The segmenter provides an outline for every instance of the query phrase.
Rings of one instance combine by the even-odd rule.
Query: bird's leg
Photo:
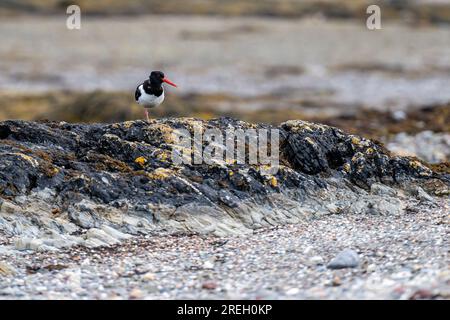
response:
[[[149,122],[150,118],[149,117],[148,111],[149,110],[145,109],[145,114],[147,122]]]

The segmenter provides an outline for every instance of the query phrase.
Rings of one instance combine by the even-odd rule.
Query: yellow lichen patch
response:
[[[37,160],[30,156],[20,153],[12,153],[12,155],[14,155],[18,156],[27,161],[34,167],[36,167],[40,164],[39,163]]]
[[[303,126],[298,129],[300,129],[306,131],[313,132],[314,130],[310,127],[307,125],[303,125]]]
[[[260,171],[264,170],[265,171],[267,172],[268,171],[273,167],[269,164],[265,164],[260,166]]]
[[[363,155],[361,152],[357,152],[352,158],[351,161],[353,162],[357,162]]]
[[[323,134],[329,127],[325,125],[319,124],[315,123],[317,124],[314,124],[314,128],[317,130],[320,130]]]
[[[152,125],[150,128],[151,131],[156,131],[160,133],[165,143],[169,143],[169,144],[174,142],[174,137],[173,132],[174,134],[174,129],[168,125],[164,124],[154,124],[156,125]]]
[[[374,149],[373,148],[369,148],[366,150],[366,154],[373,154],[374,153]]]
[[[158,168],[149,174],[149,177],[152,179],[163,180],[167,178],[174,173],[172,170],[164,168]]]
[[[357,137],[355,136],[353,136],[351,140],[352,144],[357,145],[359,144],[361,140]]]
[[[270,180],[270,185],[275,188],[276,187],[278,186],[278,182],[276,177],[274,176],[272,176]]]
[[[431,171],[430,169],[424,166],[421,162],[416,160],[413,160],[409,162],[409,165],[413,168],[417,170],[418,169],[426,170],[427,171]]]
[[[147,163],[147,159],[145,157],[141,156],[141,157],[136,158],[134,162],[142,166],[143,166]]]
[[[234,174],[233,170],[232,172],[231,170],[229,173],[229,176],[233,176]]]
[[[313,124],[306,121],[296,120],[289,120],[285,122],[282,124],[290,128],[293,132],[306,131],[312,132],[314,131],[310,126],[314,125]]]
[[[161,153],[157,155],[157,158],[162,161],[166,161],[170,156],[170,152],[166,151],[162,151]]]
[[[181,146],[175,145],[171,145],[171,146],[173,149],[172,153],[173,152],[177,152],[181,158],[183,163],[191,163],[191,159],[193,151],[189,148],[185,148]],[[202,158],[202,157],[201,153],[198,153],[198,152],[194,154],[200,158]],[[172,158],[173,160],[176,158]]]
[[[307,142],[312,145],[316,145],[315,141],[311,138],[310,137],[306,137],[305,140]]]
[[[235,159],[228,159],[228,157],[225,161],[226,163],[232,165],[232,164],[236,164],[237,160]]]
[[[52,177],[56,176],[60,171],[57,167],[48,167],[50,168],[45,168],[47,169],[46,172],[47,176]]]
[[[134,121],[127,121],[123,123],[124,127],[128,129],[134,124]]]
[[[123,172],[132,172],[133,170],[125,163],[121,161],[117,160],[105,155],[97,154],[90,154],[88,158],[90,162],[96,163],[95,164],[95,168],[98,170],[109,170]]]
[[[344,172],[345,170],[348,174],[351,170],[351,167],[349,163],[345,163],[343,166]]]

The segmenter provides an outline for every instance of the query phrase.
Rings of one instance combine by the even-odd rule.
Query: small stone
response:
[[[16,273],[16,269],[9,265],[4,262],[1,262],[0,260],[0,275],[7,276],[15,275]]]
[[[130,292],[129,297],[131,299],[141,299],[143,297],[143,293],[140,289],[136,288],[134,289]]]
[[[286,291],[286,295],[290,295],[290,296],[298,294],[300,291],[300,289],[298,288],[290,288],[290,289]]]
[[[154,274],[150,272],[147,273],[142,276],[143,280],[150,281],[152,281],[156,279],[156,278],[155,274]]]
[[[333,269],[352,268],[357,267],[359,264],[359,257],[356,251],[349,249],[345,249],[337,254],[330,262],[327,266],[329,269]]]
[[[305,248],[303,252],[305,255],[308,255],[313,251],[313,247],[311,246],[309,246]]]
[[[311,264],[316,265],[322,265],[324,263],[324,259],[320,256],[314,256],[309,259],[309,260]]]
[[[367,267],[366,271],[369,273],[371,273],[375,271],[376,269],[376,265],[374,264],[369,264]]]
[[[103,177],[101,178],[102,182],[104,182],[106,184],[110,184],[109,180],[105,177]]]
[[[340,209],[336,204],[332,203],[327,205],[326,204],[326,208],[330,214],[338,214],[340,213]]]
[[[409,297],[410,300],[427,299],[432,299],[434,296],[433,292],[429,291],[431,290],[424,289],[420,289],[416,291]]]
[[[143,166],[147,163],[147,159],[146,158],[141,156],[142,157],[139,157],[135,159],[135,163],[139,164],[139,165]]]
[[[210,261],[206,261],[203,265],[203,268],[206,269],[214,269],[214,263]]]
[[[337,276],[335,276],[332,281],[332,286],[340,286],[342,283],[341,279]]]
[[[203,289],[212,290],[216,289],[218,287],[217,283],[216,283],[212,281],[209,281],[204,283],[203,282],[202,287]]]

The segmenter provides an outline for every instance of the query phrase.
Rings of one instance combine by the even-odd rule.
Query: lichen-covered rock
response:
[[[40,238],[39,247],[59,247],[83,243],[89,246],[115,244],[114,239],[124,238],[123,234],[146,234],[158,232],[185,233],[239,234],[256,228],[288,223],[326,214],[364,213],[377,214],[402,214],[415,195],[409,191],[415,185],[436,198],[437,205],[448,205],[450,178],[448,174],[434,172],[425,163],[413,158],[391,156],[382,145],[361,137],[346,134],[337,128],[301,121],[289,121],[280,125],[280,168],[275,175],[266,174],[262,165],[226,163],[177,165],[172,162],[173,131],[185,129],[192,132],[197,123],[203,128],[213,128],[225,132],[228,128],[245,129],[273,128],[225,118],[204,121],[187,118],[129,122],[113,124],[71,124],[67,123],[10,121],[0,122],[0,233],[10,237],[29,239]]]

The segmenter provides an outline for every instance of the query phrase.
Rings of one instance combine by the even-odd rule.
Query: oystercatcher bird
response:
[[[164,73],[160,71],[152,71],[148,79],[146,80],[137,87],[135,93],[135,99],[138,104],[142,105],[145,109],[145,113],[147,121],[149,121],[148,109],[155,107],[161,104],[164,100],[164,89],[162,85],[164,82],[172,86],[177,87],[177,85],[165,77]]]

